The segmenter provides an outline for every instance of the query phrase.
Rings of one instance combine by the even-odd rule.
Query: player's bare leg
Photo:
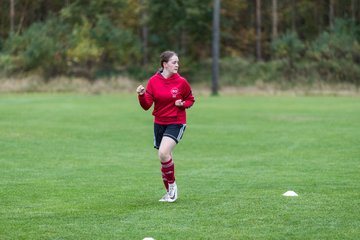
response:
[[[166,178],[168,182],[167,193],[168,197],[164,197],[159,201],[165,200],[163,198],[168,198],[164,201],[171,202],[172,202],[176,201],[177,197],[177,187],[175,181],[175,177],[174,164],[172,158],[172,152],[176,145],[176,142],[172,138],[165,136],[162,139],[159,149],[159,153],[158,151],[160,161],[162,165],[162,168],[163,178]]]
[[[168,162],[171,158],[172,160],[172,152],[176,145],[176,143],[172,138],[165,136],[162,139],[159,149],[158,153],[160,161],[163,163]]]

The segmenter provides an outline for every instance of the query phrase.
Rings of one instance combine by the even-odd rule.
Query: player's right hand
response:
[[[139,85],[136,90],[138,95],[143,95],[145,92],[145,88],[141,85]]]

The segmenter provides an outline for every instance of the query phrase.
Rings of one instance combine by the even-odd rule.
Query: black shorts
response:
[[[154,148],[159,149],[161,141],[164,135],[165,136],[172,138],[177,144],[181,139],[182,137],[186,127],[186,124],[172,124],[166,125],[158,124],[154,123]]]

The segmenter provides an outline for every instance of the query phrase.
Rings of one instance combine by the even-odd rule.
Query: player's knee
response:
[[[160,161],[162,162],[166,162],[166,161],[170,160],[171,157],[169,153],[160,149],[158,153]]]

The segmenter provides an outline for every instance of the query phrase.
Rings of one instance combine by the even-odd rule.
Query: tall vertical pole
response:
[[[10,14],[9,12],[10,18],[10,33],[11,35],[14,31],[14,26],[15,10],[15,0],[10,0]]]
[[[148,17],[147,13],[148,9],[148,2],[145,0],[141,0],[140,2],[142,7],[141,10],[141,19],[142,37],[142,41],[143,59],[143,64],[145,67],[148,63]]]
[[[219,59],[220,39],[220,0],[213,0],[213,27],[212,31],[213,35],[212,44],[212,95],[217,95],[218,93],[219,70]]]
[[[272,0],[272,40],[276,39],[278,34],[278,31],[277,27],[278,23],[277,8],[277,0]]]
[[[294,34],[297,30],[296,31],[297,26],[296,28],[297,13],[298,15],[297,10],[297,4],[296,0],[292,0],[291,2],[292,6],[292,31]]]
[[[333,28],[334,16],[334,0],[330,0],[329,3],[329,25],[331,29]]]
[[[355,0],[351,0],[351,18],[354,22],[355,20]]]
[[[256,0],[256,49],[257,61],[261,61],[262,60],[262,56],[261,47],[262,49],[261,43],[262,39],[261,32],[261,0]]]
[[[351,0],[351,18],[354,22],[355,20],[355,0]]]

